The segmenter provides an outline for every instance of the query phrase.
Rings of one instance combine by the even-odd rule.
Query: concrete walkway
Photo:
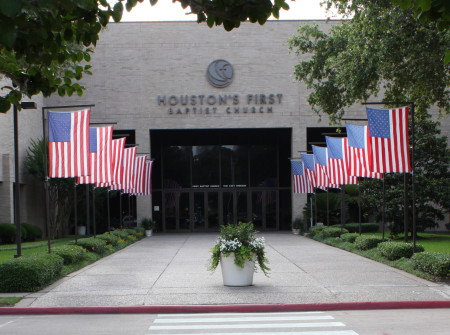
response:
[[[450,285],[443,283],[435,283],[421,279],[407,273],[345,251],[287,232],[260,233],[265,239],[271,269],[270,277],[266,277],[260,272],[256,273],[253,286],[240,288],[223,286],[220,267],[212,274],[206,270],[210,251],[218,234],[157,234],[150,238],[146,238],[124,249],[64,278],[42,291],[25,295],[23,300],[15,307],[104,306],[201,305],[234,304],[269,304],[398,301],[411,301],[450,300]]]

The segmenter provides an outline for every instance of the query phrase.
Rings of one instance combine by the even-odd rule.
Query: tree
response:
[[[311,58],[296,64],[294,74],[296,79],[305,82],[311,92],[308,96],[308,102],[318,115],[328,115],[334,124],[343,116],[345,108],[383,92],[382,101],[414,101],[418,107],[418,113],[425,111],[434,104],[444,113],[450,112],[450,93],[448,89],[450,81],[450,65],[444,65],[444,57],[446,50],[450,48],[450,31],[439,31],[434,22],[424,26],[415,19],[412,10],[404,10],[393,6],[389,0],[371,1],[367,0],[349,1],[331,1],[341,6],[348,4],[347,12],[353,14],[352,18],[332,27],[329,34],[320,31],[317,25],[304,25],[299,28],[298,34],[290,39],[290,49],[297,54],[312,54]]]
[[[446,137],[440,137],[438,124],[432,121],[428,111],[431,106],[437,106],[442,114],[450,113],[449,87],[450,77],[450,66],[444,64],[444,55],[450,47],[450,31],[439,31],[435,22],[431,22],[422,24],[415,19],[413,10],[404,10],[393,6],[389,0],[370,1],[366,0],[342,1],[328,1],[340,6],[341,10],[353,15],[351,19],[332,27],[329,34],[320,31],[316,25],[304,25],[299,28],[298,35],[290,38],[290,48],[298,54],[307,53],[311,54],[310,59],[300,62],[295,68],[295,75],[297,80],[305,82],[311,91],[307,100],[318,115],[328,115],[332,123],[337,123],[342,117],[346,108],[360,101],[365,101],[382,92],[381,101],[414,101],[417,106],[415,116],[416,131],[415,170],[417,222],[419,230],[434,226],[437,219],[443,219],[443,213],[450,211],[447,188],[450,183],[449,168],[449,151]],[[392,222],[394,231],[403,231],[403,174],[386,174],[386,222]],[[376,180],[364,180],[362,185],[363,207],[366,212],[378,213],[381,217],[382,195],[381,182]],[[408,198],[411,199],[411,182],[409,182]],[[412,140],[410,131],[410,144]]]
[[[67,227],[70,214],[73,209],[73,196],[74,178],[52,178],[49,182],[48,190],[49,196],[49,216],[50,230],[49,234],[52,239],[63,234],[63,227]],[[31,140],[31,144],[27,151],[27,156],[25,157],[24,164],[29,173],[42,182],[45,180],[44,165],[44,142],[41,138],[40,140]],[[48,147],[48,139],[46,142]]]
[[[143,0],[1,0],[0,4],[0,75],[10,80],[12,85],[0,87],[5,93],[0,98],[0,112],[6,113],[14,103],[20,111],[20,102],[24,94],[29,97],[41,93],[46,97],[56,92],[62,96],[76,93],[81,96],[84,88],[76,82],[85,74],[90,74],[90,53],[98,41],[100,32],[109,22],[111,18],[117,23],[121,20],[124,8],[129,11]],[[269,0],[173,0],[180,2],[183,8],[190,6],[192,13],[197,14],[197,22],[206,22],[208,26],[221,25],[228,31],[238,27],[242,21],[248,20],[262,24],[273,14],[277,19],[281,8],[286,10],[290,8],[284,0],[277,0],[273,3]],[[159,0],[149,0],[153,6]]]

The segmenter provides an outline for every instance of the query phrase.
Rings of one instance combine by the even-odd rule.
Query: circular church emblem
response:
[[[226,87],[232,83],[233,77],[233,68],[231,64],[226,60],[218,59],[210,63],[207,69],[207,78],[211,85],[218,88],[222,88]]]

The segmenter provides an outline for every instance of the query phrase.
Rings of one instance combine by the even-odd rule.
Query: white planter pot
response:
[[[253,281],[253,277],[255,265],[255,262],[247,260],[246,261],[243,268],[237,266],[234,262],[235,256],[232,252],[227,258],[221,255],[220,259],[223,281],[224,286],[248,286],[252,285]]]
[[[86,226],[78,226],[77,229],[78,229],[77,232],[78,235],[86,235]]]
[[[145,230],[145,234],[147,237],[151,237],[152,235],[152,230]]]

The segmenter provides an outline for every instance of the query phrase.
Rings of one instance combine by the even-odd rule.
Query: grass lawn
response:
[[[439,252],[450,253],[450,235],[435,234],[425,233],[417,233],[418,237],[416,239],[416,244],[419,244],[423,246],[427,252]],[[373,235],[381,237],[383,233],[365,233],[362,235]],[[400,233],[399,238],[393,241],[403,242],[404,235]],[[409,244],[413,242],[411,235],[408,239]],[[385,234],[385,239],[389,239],[389,232]]]
[[[0,297],[0,307],[11,307],[15,305],[15,304],[21,300],[21,298],[17,297]]]
[[[43,240],[42,241],[28,242],[23,242],[21,245],[21,254],[25,255],[44,252],[48,252],[48,240]],[[16,244],[9,244],[5,245],[0,245],[0,262],[3,262],[13,258],[17,253],[17,248]],[[55,246],[67,244],[75,240],[73,235],[68,237],[59,239],[51,241],[51,247]]]

